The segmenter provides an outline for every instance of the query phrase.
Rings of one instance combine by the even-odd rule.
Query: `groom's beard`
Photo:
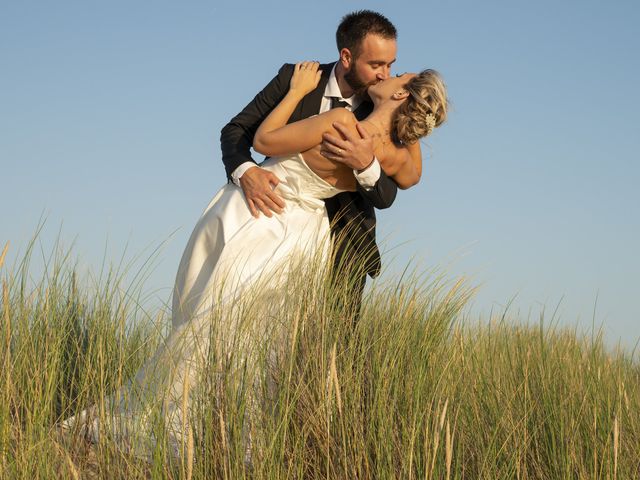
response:
[[[351,67],[344,75],[344,78],[347,83],[352,89],[355,95],[362,96],[366,96],[367,91],[368,87],[378,82],[377,81],[369,84],[366,83],[357,75],[355,67]]]

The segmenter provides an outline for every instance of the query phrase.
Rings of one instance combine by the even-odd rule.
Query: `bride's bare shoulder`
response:
[[[323,117],[329,125],[335,122],[339,122],[344,124],[348,126],[355,125],[356,119],[353,113],[349,111],[344,108],[334,108],[320,115],[320,117]]]

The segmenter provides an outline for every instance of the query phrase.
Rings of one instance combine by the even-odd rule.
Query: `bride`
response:
[[[277,303],[286,294],[278,290],[293,266],[302,259],[319,259],[327,265],[331,245],[329,224],[323,200],[343,191],[355,191],[356,181],[351,168],[328,159],[320,153],[323,132],[337,133],[332,124],[339,121],[355,134],[357,121],[351,112],[340,108],[287,125],[287,121],[300,100],[317,86],[321,75],[316,61],[296,64],[288,93],[262,123],[256,133],[253,146],[256,151],[270,157],[261,166],[281,178],[276,191],[286,202],[286,209],[279,215],[252,217],[241,188],[230,182],[218,191],[196,224],[181,259],[173,292],[171,332],[165,342],[137,373],[134,379],[109,398],[105,412],[94,406],[63,422],[63,427],[80,433],[94,443],[105,435],[141,457],[148,457],[155,442],[150,426],[152,411],[161,411],[171,449],[179,455],[189,434],[188,399],[190,389],[196,387],[209,350],[209,331],[215,318],[215,332],[221,334],[214,347],[234,356],[247,370],[251,370],[251,350],[263,340],[264,326],[253,325],[243,330],[238,324],[244,299],[257,290],[266,291],[264,308]],[[397,150],[429,134],[446,119],[447,103],[445,85],[435,70],[425,70],[418,74],[406,73],[369,86],[368,93],[374,105],[372,113],[360,124],[373,139],[375,155],[384,171],[400,185],[414,185],[421,174],[421,164],[414,161],[397,162]],[[252,408],[259,408],[254,397]]]

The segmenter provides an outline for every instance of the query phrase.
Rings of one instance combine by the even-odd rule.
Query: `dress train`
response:
[[[341,192],[311,172],[300,154],[266,160],[261,166],[273,172],[281,181],[276,192],[285,200],[286,206],[283,213],[269,218],[263,215],[256,219],[250,213],[241,189],[230,182],[218,191],[196,224],[182,256],[173,290],[171,331],[166,340],[149,360],[139,369],[134,378],[104,401],[101,413],[97,404],[64,421],[63,428],[77,431],[96,444],[103,435],[140,457],[149,458],[157,440],[155,425],[164,424],[170,448],[176,456],[183,453],[188,436],[190,392],[197,388],[212,347],[221,355],[231,356],[248,371],[253,371],[256,355],[273,324],[259,321],[244,326],[242,319],[247,303],[261,297],[261,306],[265,311],[280,304],[286,292],[280,289],[294,265],[305,258],[326,263],[330,249],[330,228],[323,200]],[[258,408],[259,399],[252,395],[253,408]]]

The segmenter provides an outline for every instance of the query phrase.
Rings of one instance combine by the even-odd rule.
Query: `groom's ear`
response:
[[[344,48],[340,50],[340,62],[345,69],[350,69],[352,65],[353,60],[353,56],[348,48]]]

